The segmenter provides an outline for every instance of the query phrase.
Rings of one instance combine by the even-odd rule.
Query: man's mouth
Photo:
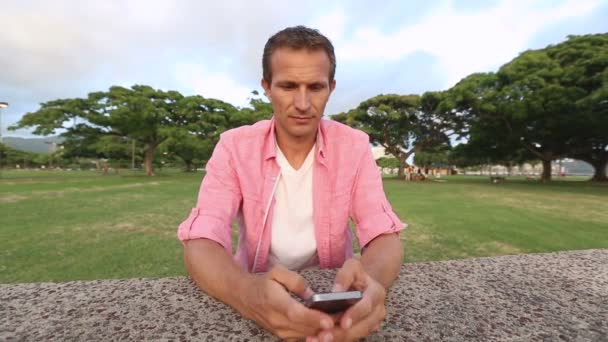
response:
[[[309,125],[312,121],[312,117],[307,117],[293,116],[290,118],[292,118],[296,125]]]

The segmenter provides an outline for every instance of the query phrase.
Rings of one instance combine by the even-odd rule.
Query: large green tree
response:
[[[251,124],[264,119],[269,119],[272,115],[272,106],[260,98],[255,90],[250,99],[249,106],[238,109],[227,103],[212,99],[207,99],[201,96],[193,96],[185,97],[179,104],[180,112],[185,118],[184,125],[177,127],[168,128],[169,137],[163,144],[167,152],[180,158],[184,163],[187,171],[192,170],[195,163],[203,164],[209,159],[221,133],[228,129]]]
[[[236,108],[229,104],[219,100],[205,98],[197,95],[185,97],[179,102],[179,111],[182,117],[182,122],[178,125],[164,127],[164,133],[168,138],[163,144],[168,152],[178,157],[184,162],[186,171],[193,170],[195,162],[202,163],[208,159],[221,133],[231,127],[230,122],[231,117],[238,112]]]
[[[497,73],[484,73],[472,74],[450,89],[440,106],[445,110],[452,111],[466,118],[469,144],[477,148],[477,152],[490,160],[500,160],[504,162],[537,159],[543,163],[542,181],[551,180],[551,161],[568,156],[590,162],[596,169],[595,180],[606,180],[605,170],[608,159],[607,110],[608,51],[607,36],[603,34],[577,37],[571,37],[565,42],[539,50],[526,51],[500,68]]]
[[[608,160],[608,34],[593,34],[595,35],[570,36],[567,41],[547,48],[547,54],[561,67],[560,84],[578,95],[575,100],[576,111],[574,119],[568,121],[573,133],[566,142],[568,146],[567,153],[568,157],[582,160],[591,164],[595,168],[594,181],[608,181],[606,171]]]
[[[538,50],[525,52],[501,68],[498,73],[502,88],[497,101],[499,111],[505,116],[504,120],[510,136],[519,137],[521,144],[533,154],[543,163],[542,181],[551,180],[551,161],[566,156],[568,151],[567,142],[574,136],[581,133],[574,131],[573,123],[579,120],[576,103],[582,94],[579,89],[565,86],[561,81],[563,71],[560,65],[544,50]]]
[[[552,74],[550,69],[554,67],[543,53],[530,52],[523,54],[512,62],[502,67],[498,74],[490,73],[473,74],[461,81],[449,91],[450,105],[469,119],[468,141],[471,146],[475,146],[477,152],[491,162],[506,161],[518,154],[520,149],[524,148],[543,162],[542,180],[551,180],[551,161],[565,155],[564,133],[568,129],[562,119],[572,112],[559,106],[568,102],[562,97],[563,91],[549,79]]]
[[[392,94],[375,96],[363,102],[356,108],[347,112],[334,115],[332,119],[364,131],[369,134],[371,143],[385,148],[386,152],[399,160],[400,164],[398,173],[399,177],[404,177],[404,169],[407,165],[406,159],[416,152],[437,144],[449,144],[448,132],[450,125],[446,125],[447,121],[438,116],[437,108],[439,93],[429,93],[426,98],[415,95],[398,95]]]
[[[168,129],[183,126],[187,120],[179,110],[178,102],[184,98],[179,92],[158,90],[148,86],[136,85],[130,88],[113,86],[106,92],[97,92],[89,94],[86,102],[88,106],[85,119],[94,126],[99,127],[102,134],[127,137],[144,147],[144,168],[147,175],[154,175],[153,159],[155,150],[162,142],[168,138]]]
[[[270,119],[273,114],[273,109],[271,103],[267,102],[260,96],[259,92],[254,90],[251,97],[249,99],[249,105],[238,109],[240,110],[230,117],[229,124],[231,128],[246,125],[250,125],[261,120]]]
[[[446,92],[439,106],[441,110],[457,117],[461,123],[458,128],[460,138],[465,138],[466,142],[457,146],[451,153],[450,158],[453,164],[463,167],[493,164],[499,164],[510,166],[529,160],[539,158],[527,149],[518,132],[513,131],[513,123],[509,123],[511,119],[501,106],[505,104],[501,102],[502,90],[498,76],[494,73],[476,73],[467,77]]]
[[[451,147],[448,145],[439,145],[419,151],[415,154],[413,160],[415,165],[425,168],[434,167],[449,167],[450,163],[450,159]]]
[[[229,126],[224,124],[217,124],[217,121],[224,123],[229,122],[230,114],[237,111],[232,105],[213,99],[208,99],[198,96],[185,97],[178,92],[158,90],[148,86],[136,85],[130,88],[113,86],[107,91],[90,93],[86,98],[64,99],[50,101],[42,104],[39,110],[25,115],[14,128],[34,127],[34,133],[44,135],[53,134],[58,130],[63,130],[62,135],[67,138],[66,143],[72,153],[80,152],[81,156],[114,153],[120,152],[120,147],[116,144],[122,142],[125,147],[134,141],[143,151],[144,169],[149,176],[154,174],[153,160],[155,151],[159,145],[171,137],[175,138],[187,134],[204,139],[217,135]],[[183,144],[186,148],[192,144]]]

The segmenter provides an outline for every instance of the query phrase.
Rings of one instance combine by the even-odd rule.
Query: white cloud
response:
[[[453,8],[452,1],[443,1],[417,24],[404,27],[392,33],[386,34],[376,27],[362,27],[356,30],[351,39],[337,43],[337,49],[341,58],[353,61],[376,60],[385,60],[394,61],[405,57],[417,51],[423,51],[437,58],[438,66],[445,76],[445,88],[449,87],[470,73],[492,69],[508,61],[527,48],[529,40],[537,33],[549,25],[568,18],[587,15],[600,5],[600,0],[568,0],[556,5],[543,5],[529,1],[502,0],[496,6],[478,11],[459,12]]]
[[[419,80],[404,82],[395,90],[386,85],[386,75],[397,73],[400,59],[418,51],[430,55],[437,64],[434,70],[421,70],[435,80],[439,74],[447,87],[472,72],[494,69],[528,48],[532,36],[567,19],[592,14],[601,0],[566,0],[558,3],[499,0],[494,6],[478,10],[457,11],[449,0],[439,3],[427,13],[407,12],[400,27],[387,32],[387,26],[392,25],[412,6],[416,11],[427,6],[413,6],[398,0],[385,1],[382,6],[372,6],[365,0],[327,2],[319,0],[299,2],[262,0],[254,2],[243,0],[226,0],[219,2],[188,0],[117,0],[95,1],[61,0],[3,0],[0,15],[0,96],[12,106],[3,112],[4,126],[16,122],[24,112],[35,110],[37,103],[55,98],[84,96],[87,92],[106,89],[112,85],[148,84],[156,88],[177,90],[187,94],[198,93],[206,97],[218,98],[236,105],[245,105],[251,90],[260,89],[262,47],[270,35],[287,26],[308,24],[326,34],[334,43],[338,60],[338,87],[327,108],[328,114],[346,110],[379,91],[401,91]],[[362,79],[366,67],[380,65],[387,61],[393,61],[376,80]]]
[[[231,0],[216,2],[189,0],[118,0],[96,1],[61,0],[3,0],[0,15],[0,92],[1,100],[10,102],[12,106],[3,112],[3,134],[7,125],[14,124],[26,112],[36,110],[38,103],[53,99],[83,96],[90,91],[103,90],[114,84],[129,86],[135,84],[148,84],[157,88],[178,90],[190,95],[192,91],[201,92],[203,96],[220,98],[238,105],[244,103],[244,95],[260,87],[262,47],[269,35],[285,27],[304,23],[321,1],[300,3],[296,6],[287,2]],[[172,66],[180,63],[205,65],[204,73],[192,69],[197,76],[189,77],[181,84],[177,79]]]
[[[348,23],[348,19],[345,13],[343,8],[335,8],[335,9],[326,14],[319,17],[312,21],[310,27],[317,29],[330,39],[333,42],[340,41],[344,37],[346,29]]]
[[[207,71],[204,66],[197,64],[189,64],[184,63],[175,65],[174,76],[177,82],[190,89],[194,94],[201,95],[207,98],[216,98],[240,107],[247,106],[248,102],[248,98],[252,96],[251,91],[259,87],[250,88],[240,84],[224,73],[212,72]]]
[[[256,80],[260,78],[262,47],[269,35],[284,27],[302,23],[306,13],[311,13],[316,4],[308,2],[294,6],[284,2],[231,0],[215,2],[184,0],[114,0],[87,2],[73,0],[31,1],[9,0],[4,2],[0,14],[0,69],[3,73],[0,83],[0,87],[28,89],[36,93],[35,102],[57,96],[70,96],[69,92],[82,86],[78,81],[102,78],[115,82],[137,78],[144,72],[155,73],[160,81],[171,78],[167,67],[179,61],[193,62],[194,60],[217,66],[225,60],[232,61],[230,72],[241,73],[233,78],[244,80]]]

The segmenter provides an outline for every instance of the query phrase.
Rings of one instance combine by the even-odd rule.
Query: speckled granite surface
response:
[[[608,249],[557,253],[472,259],[461,261],[409,264],[403,267],[400,277],[389,294],[389,316],[381,331],[367,339],[373,341],[592,341],[608,341]],[[242,319],[230,309],[201,293],[187,277],[178,278],[111,280],[53,283],[0,285],[0,341],[88,340],[170,340],[257,341],[274,339],[253,323]],[[333,271],[306,271],[304,275],[318,291],[330,286]]]

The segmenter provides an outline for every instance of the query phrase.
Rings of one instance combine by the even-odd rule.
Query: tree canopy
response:
[[[608,110],[608,34],[601,35],[571,36],[565,42],[542,49],[526,51],[502,67],[495,73],[478,73],[470,75],[448,90],[439,107],[446,111],[460,114],[467,122],[465,134],[471,147],[460,151],[471,151],[493,163],[511,163],[534,159],[542,160],[543,166],[542,180],[551,180],[551,161],[559,158],[570,157],[587,161],[595,167],[595,180],[606,180],[605,170],[608,159]]]
[[[128,159],[130,144],[136,144],[143,153],[144,169],[149,176],[154,174],[153,160],[156,149],[162,144],[164,149],[183,160],[189,171],[195,159],[200,161],[208,159],[220,133],[230,128],[251,123],[271,115],[270,105],[256,97],[251,98],[252,108],[239,109],[228,103],[215,99],[210,99],[199,96],[184,96],[176,91],[165,91],[142,85],[136,85],[129,88],[114,86],[107,91],[89,93],[86,98],[61,99],[42,103],[37,111],[26,114],[13,128],[33,127],[35,134],[50,135],[62,130],[61,134],[65,139],[66,155]]]
[[[375,96],[363,102],[356,108],[345,113],[334,115],[333,119],[362,130],[369,134],[371,143],[385,148],[387,152],[400,161],[399,170],[399,177],[404,176],[404,169],[407,164],[406,160],[417,151],[440,144],[449,144],[449,135],[454,133],[453,126],[449,120],[444,120],[437,109],[441,93],[428,93],[421,97],[417,95],[398,95],[392,94]]]

